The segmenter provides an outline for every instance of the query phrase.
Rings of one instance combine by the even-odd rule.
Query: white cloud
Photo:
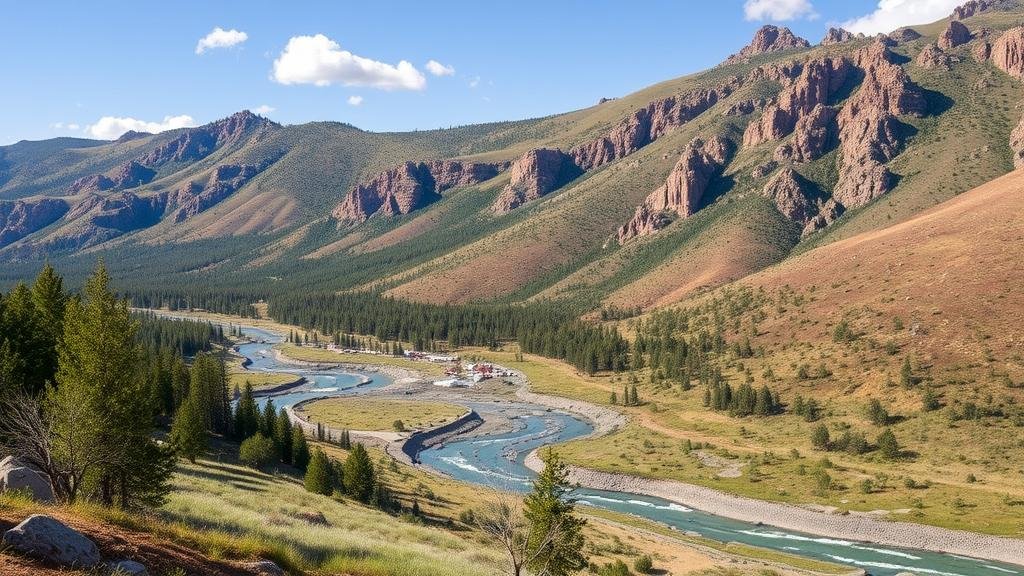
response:
[[[468,85],[470,88],[474,88],[478,87],[479,83],[480,83],[481,79],[479,76],[475,76],[469,81]]]
[[[281,84],[313,84],[317,86],[326,86],[334,84],[375,88],[386,90],[423,90],[426,85],[426,77],[405,59],[394,65],[362,57],[341,49],[340,45],[322,34],[312,36],[297,36],[290,39],[283,51],[273,63],[272,79]]]
[[[80,126],[76,123],[55,122],[50,124],[51,129],[58,130],[62,130],[75,131],[79,130]]]
[[[80,126],[76,123],[70,123],[66,125],[66,126],[68,130],[75,131],[79,130]]]
[[[761,20],[787,21],[802,18],[812,19],[818,16],[809,0],[746,0],[744,7],[745,18],[750,21]]]
[[[276,108],[266,104],[263,104],[253,109],[252,112],[262,116],[265,116],[275,111]]]
[[[219,27],[215,27],[212,31],[198,41],[194,52],[199,56],[209,49],[224,48],[231,47],[245,42],[248,38],[247,33],[233,29],[229,30],[225,30]]]
[[[432,59],[427,62],[425,66],[428,71],[435,76],[451,76],[455,74],[455,68],[449,65],[445,65],[435,60]]]
[[[879,0],[877,8],[870,14],[842,23],[842,27],[855,33],[875,34],[881,32],[887,33],[904,26],[928,23],[941,19],[949,15],[956,6],[963,3],[963,0]]]
[[[348,96],[347,103],[352,106],[360,106],[364,100],[362,96],[356,95]]]
[[[140,132],[158,133],[168,130],[194,126],[197,124],[192,117],[187,115],[167,116],[160,122],[151,122],[128,117],[119,117],[107,116],[100,118],[97,122],[86,127],[86,132],[95,138],[109,140],[117,139],[126,132],[132,130]]]

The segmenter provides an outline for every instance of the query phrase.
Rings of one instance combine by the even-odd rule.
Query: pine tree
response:
[[[268,398],[265,403],[262,416],[260,420],[260,431],[265,437],[273,439],[276,427],[276,420],[277,412],[272,398]]]
[[[564,576],[578,572],[587,566],[587,559],[583,552],[585,541],[582,531],[586,521],[575,515],[575,501],[565,498],[572,488],[568,481],[568,468],[552,449],[547,449],[543,455],[544,469],[533,482],[533,489],[524,499],[525,517],[529,524],[529,545],[531,561],[528,568],[552,576]]]
[[[900,375],[900,383],[903,387],[908,389],[913,387],[914,381],[910,358],[906,357],[902,365]]]
[[[197,399],[190,397],[180,406],[175,416],[171,432],[171,443],[179,455],[194,463],[199,456],[207,449],[207,435],[201,412],[199,408]]]
[[[286,410],[282,407],[278,414],[275,425],[274,440],[282,461],[286,464],[292,464],[292,425]]]
[[[327,456],[322,449],[318,449],[313,452],[305,473],[304,482],[305,489],[310,492],[325,495],[330,495],[333,491],[332,473],[331,466]]]
[[[253,395],[253,389],[251,383],[247,381],[238,400],[235,412],[235,421],[234,430],[235,438],[242,440],[251,436],[259,431],[259,411]]]
[[[339,447],[345,450],[350,450],[352,447],[349,431],[347,429],[343,429],[340,434],[339,443]]]
[[[140,501],[151,502],[165,492],[169,477],[148,477],[151,470],[142,464],[157,456],[152,449],[153,411],[145,380],[138,369],[141,357],[141,348],[136,339],[138,323],[130,314],[127,301],[118,299],[109,288],[110,277],[101,262],[86,284],[83,301],[71,300],[66,309],[63,334],[58,346],[57,385],[47,391],[47,411],[57,417],[54,423],[54,434],[67,440],[62,457],[74,458],[77,450],[97,451],[105,456],[95,476],[100,501],[108,505],[118,502],[124,507],[134,506]],[[149,485],[137,482],[139,474],[147,474]],[[150,462],[163,469],[163,462]],[[74,413],[76,418],[62,417]]]
[[[63,332],[64,315],[69,296],[63,289],[63,280],[48,262],[36,279],[31,289],[31,296],[35,318],[34,327],[38,332],[39,358],[38,372],[35,376],[40,379],[35,386],[54,381],[58,358],[57,347]]]
[[[301,426],[294,426],[292,429],[292,455],[291,459],[292,465],[301,470],[306,470],[311,457],[307,441],[305,435]]]
[[[890,429],[885,429],[876,440],[876,444],[880,455],[887,460],[897,460],[900,455],[900,448],[898,443],[894,434]]]
[[[361,443],[354,443],[344,463],[344,482],[346,491],[350,497],[364,503],[369,503],[373,493],[375,482],[375,474],[373,465],[367,452]]]
[[[819,424],[814,430],[812,434],[812,445],[819,450],[828,450],[830,443],[830,436],[827,427],[823,424]]]

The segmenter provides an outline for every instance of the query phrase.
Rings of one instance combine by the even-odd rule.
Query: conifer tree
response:
[[[274,440],[282,461],[286,464],[292,464],[292,425],[289,417],[284,407],[282,407],[278,414],[275,424]]]
[[[543,455],[544,469],[533,482],[533,489],[524,499],[524,515],[530,526],[529,537],[530,561],[528,567],[535,572],[556,576],[564,576],[578,572],[587,567],[587,559],[583,552],[585,541],[582,531],[586,520],[575,515],[575,502],[566,497],[572,488],[568,481],[568,468],[552,449],[547,449]]]
[[[291,459],[292,465],[301,470],[306,470],[311,457],[307,441],[301,426],[294,426],[292,429],[292,457]]]
[[[171,443],[178,454],[193,463],[207,448],[207,433],[201,412],[198,406],[198,399],[190,396],[179,408],[174,419],[171,432]]]
[[[879,436],[876,441],[879,453],[882,457],[888,460],[897,460],[900,455],[900,448],[895,436],[891,429],[885,429]]]
[[[372,497],[375,484],[375,475],[374,468],[368,453],[361,443],[354,443],[344,463],[344,482],[346,491],[350,497],[364,503],[369,503]]]
[[[265,403],[262,416],[260,420],[260,432],[266,437],[272,439],[275,433],[277,412],[272,398],[268,398]]]
[[[259,411],[253,395],[253,389],[251,383],[247,381],[238,400],[235,412],[235,419],[234,434],[237,439],[242,440],[251,436],[259,431]]]
[[[305,489],[310,492],[325,495],[330,495],[333,491],[332,473],[331,466],[327,456],[322,449],[318,449],[313,452],[305,473],[304,482]]]

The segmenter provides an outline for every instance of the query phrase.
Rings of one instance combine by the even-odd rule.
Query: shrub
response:
[[[643,555],[635,560],[634,564],[634,568],[638,573],[642,574],[646,574],[650,573],[653,569],[653,563],[651,557],[648,555]]]
[[[239,460],[243,463],[254,468],[260,468],[269,464],[277,459],[276,447],[274,441],[261,433],[257,433],[242,442],[239,451]]]

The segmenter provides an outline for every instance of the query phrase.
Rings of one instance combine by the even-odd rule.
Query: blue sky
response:
[[[0,38],[7,79],[0,94],[0,144],[60,136],[113,137],[128,127],[157,129],[208,122],[245,108],[264,111],[267,116],[283,124],[323,120],[345,121],[368,130],[412,130],[551,114],[588,106],[602,97],[620,96],[653,83],[713,66],[746,43],[757,28],[767,22],[788,25],[799,35],[817,43],[829,25],[841,24],[868,32],[939,19],[949,13],[958,0],[790,0],[646,1],[520,0],[516,2],[288,2],[235,1],[97,2],[4,2]]]

